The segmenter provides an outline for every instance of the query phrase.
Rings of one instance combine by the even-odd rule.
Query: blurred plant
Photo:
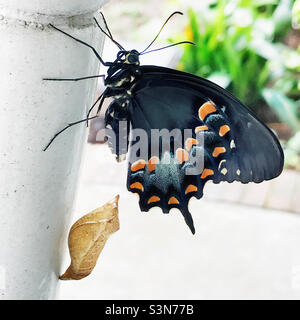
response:
[[[287,123],[295,134],[300,128],[300,72],[300,50],[293,50],[282,44],[274,44],[273,46],[276,51],[277,57],[276,56],[271,60],[269,60],[270,72],[270,76],[271,82],[267,85],[272,88],[265,88],[262,90],[262,94],[266,102],[271,106],[278,116],[280,120]]]
[[[180,69],[208,78],[229,90],[256,111],[267,104],[271,106],[281,120],[287,122],[295,133],[299,128],[299,104],[294,101],[300,98],[299,89],[300,54],[282,43],[291,26],[293,0],[222,0],[218,1],[206,1],[202,4],[201,11],[197,12],[189,8],[189,22],[185,32],[185,37],[195,42],[196,46],[189,46],[185,47],[179,66]]]
[[[296,0],[293,6],[292,15],[293,13],[293,24],[295,28],[300,28],[300,0]]]
[[[229,17],[232,18],[232,14],[228,15],[225,1],[220,1],[218,5],[214,8],[215,17],[213,19],[209,13],[210,18],[208,22],[201,19],[201,23],[198,22],[198,16],[191,8],[189,11],[190,24],[186,29],[186,34],[188,39],[195,42],[197,46],[191,47],[186,47],[181,60],[180,68],[192,73],[208,78],[224,87],[228,87],[230,91],[244,101],[248,101],[251,104],[256,103],[259,98],[259,92],[266,85],[268,74],[267,66],[265,64],[265,59],[256,54],[247,44],[250,40],[249,26],[245,25],[252,25],[252,17],[246,12],[240,12],[242,21],[244,26],[232,25]]]
[[[299,129],[299,104],[291,99],[287,98],[280,90],[270,89],[263,89],[263,95],[265,99],[268,103],[275,111],[281,120],[289,125],[293,132],[297,132]]]
[[[297,132],[286,144],[284,147],[285,161],[285,167],[300,170],[300,132]]]

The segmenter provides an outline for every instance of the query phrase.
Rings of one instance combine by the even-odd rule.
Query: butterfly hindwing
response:
[[[134,90],[134,98],[129,107],[132,128],[142,129],[147,133],[149,154],[147,158],[138,160],[134,163],[129,163],[127,187],[131,191],[139,194],[141,211],[146,211],[155,206],[160,207],[166,214],[172,208],[178,208],[182,213],[187,223],[194,233],[194,229],[191,216],[188,210],[188,204],[190,197],[202,198],[205,183],[211,179],[215,184],[224,181],[231,182],[235,180],[245,183],[252,181],[259,182],[273,178],[280,174],[282,168],[283,158],[281,148],[272,132],[263,124],[240,102],[226,91],[206,80],[168,69],[156,67],[143,67],[144,74]],[[160,146],[159,154],[151,155],[151,133],[152,129],[178,129],[183,133],[185,129],[191,129],[192,135],[182,143],[182,147],[174,150],[166,151]],[[202,170],[197,174],[187,174],[186,169],[194,167],[190,160],[195,153],[203,157]],[[204,138],[199,139],[198,134]]]
[[[213,100],[215,104],[219,106],[230,122],[230,124],[234,131],[235,139],[232,145],[236,147],[235,156],[231,162],[235,161],[243,169],[238,179],[243,183],[247,183],[252,181],[259,182],[277,177],[281,173],[283,166],[283,152],[278,140],[271,130],[267,127],[245,106],[236,98],[227,91],[215,84],[205,79],[186,73],[166,68],[147,66],[142,67],[145,74],[144,79],[162,78],[169,84],[174,83],[186,89],[186,94],[206,96],[209,99]]]

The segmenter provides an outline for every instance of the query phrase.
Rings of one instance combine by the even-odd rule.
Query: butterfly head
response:
[[[127,51],[125,50],[120,50],[117,55],[117,60],[116,58],[115,63],[121,63],[131,65],[140,65],[139,58],[140,53],[136,50]]]
[[[107,76],[105,79],[105,85],[112,88],[115,87],[119,89],[122,86],[127,83],[132,83],[140,73],[140,64],[139,57],[140,53],[136,50],[126,51],[128,50],[120,50],[118,53],[116,58],[114,62],[109,62],[109,68],[107,71]]]

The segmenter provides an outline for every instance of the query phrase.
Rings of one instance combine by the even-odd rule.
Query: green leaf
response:
[[[277,5],[278,4],[278,0],[253,0],[253,5],[256,6],[274,5]]]
[[[264,89],[262,93],[264,98],[269,105],[269,106],[273,108],[273,109],[282,121],[286,122],[291,128],[294,132],[296,132],[300,129],[298,118],[298,110],[296,102],[288,98],[282,93],[279,91],[272,89]]]
[[[293,18],[293,24],[299,28],[300,26],[300,0],[296,0],[293,6],[292,12]]]
[[[283,53],[285,60],[285,64],[287,68],[298,71],[299,73],[300,69],[300,54],[296,51],[291,50],[287,50]]]
[[[298,153],[300,154],[300,132],[297,132],[289,141],[287,145],[289,149],[293,150]]]
[[[297,152],[291,149],[288,148],[284,150],[285,166],[286,167],[290,167],[294,168],[299,169],[299,166],[300,160],[299,156]]]
[[[273,19],[275,24],[275,28],[277,33],[283,33],[284,36],[284,34],[286,29],[290,27],[291,23],[292,13],[292,0],[280,0],[279,4],[275,10],[273,15]]]
[[[256,38],[250,43],[250,47],[258,54],[262,57],[268,60],[272,60],[281,61],[282,57],[279,49],[276,45],[265,40],[261,38]]]

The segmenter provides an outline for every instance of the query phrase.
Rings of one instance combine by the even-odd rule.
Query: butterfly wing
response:
[[[139,205],[142,211],[146,211],[155,206],[159,206],[166,214],[172,208],[178,208],[182,213],[190,229],[194,233],[193,221],[188,209],[189,199],[193,196],[199,199],[203,196],[203,189],[206,182],[211,180],[215,183],[222,181],[232,182],[236,180],[245,183],[253,181],[257,183],[274,178],[281,173],[283,166],[283,153],[280,145],[274,134],[249,110],[236,98],[228,92],[210,81],[185,73],[165,68],[149,66],[143,66],[142,71],[142,77],[133,90],[133,99],[129,106],[130,121],[133,129],[143,129],[148,139],[148,155],[129,163],[127,189],[140,195]],[[154,155],[150,153],[153,144],[152,129],[160,130],[165,129],[169,130],[178,129],[182,134],[183,139],[181,148],[164,148],[159,139],[158,153]],[[194,159],[203,158],[201,170],[197,170]],[[191,129],[192,134],[185,138],[184,129]],[[188,174],[186,170],[193,170],[193,174]],[[134,141],[130,146],[134,148]]]

